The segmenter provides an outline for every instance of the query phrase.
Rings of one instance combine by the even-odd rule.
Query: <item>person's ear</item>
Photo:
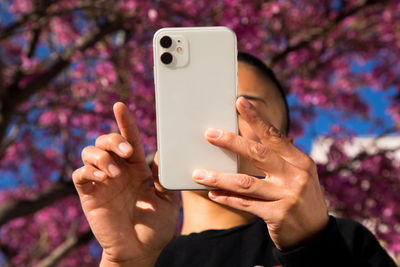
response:
[[[294,144],[294,138],[289,136],[289,137],[286,138],[288,139],[290,143]]]

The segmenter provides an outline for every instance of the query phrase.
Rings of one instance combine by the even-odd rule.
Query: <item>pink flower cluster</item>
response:
[[[157,28],[171,26],[198,26],[223,25],[231,27],[237,33],[239,49],[261,57],[277,74],[288,94],[297,97],[292,107],[292,136],[302,136],[305,128],[316,118],[315,107],[339,112],[344,116],[351,114],[370,119],[370,108],[359,93],[367,86],[379,91],[393,89],[396,93],[388,99],[390,106],[387,111],[400,133],[400,71],[398,67],[400,46],[400,1],[392,0],[360,8],[357,12],[351,11],[360,4],[369,5],[369,1],[342,1],[342,6],[334,5],[338,1],[330,0],[323,5],[316,1],[292,1],[202,0],[188,0],[176,2],[127,0],[119,1],[94,1],[63,0],[49,3],[43,11],[44,17],[24,23],[8,37],[1,40],[1,79],[4,89],[16,82],[19,92],[29,92],[37,78],[53,71],[52,67],[62,53],[69,64],[57,77],[45,82],[25,101],[17,106],[6,132],[11,143],[0,155],[0,176],[13,181],[9,188],[0,188],[0,204],[11,199],[22,199],[36,195],[55,182],[69,180],[71,170],[81,166],[80,151],[85,145],[92,144],[97,136],[117,130],[112,113],[112,105],[117,101],[126,102],[135,117],[147,153],[156,151],[156,137],[153,76],[152,37]],[[400,234],[396,220],[399,216],[397,189],[399,185],[400,167],[388,154],[372,155],[354,162],[343,153],[343,140],[338,139],[330,150],[328,166],[319,166],[322,175],[321,181],[328,195],[330,206],[342,214],[367,222],[392,253],[400,255]],[[56,202],[31,216],[13,220],[1,228],[0,243],[9,245],[16,253],[10,261],[17,266],[34,265],[47,256],[72,233],[79,234],[88,228],[75,195]],[[73,250],[62,262],[60,266],[95,265],[99,255],[93,253],[95,242]],[[29,0],[5,1],[4,6],[16,21],[37,8],[36,2]],[[70,55],[66,53],[108,27],[113,22],[117,26],[113,31]],[[349,133],[337,123],[329,134],[338,138]],[[356,71],[353,66],[356,62],[362,68],[371,65],[366,71]],[[37,25],[41,26],[36,44],[34,30]],[[330,172],[351,161],[347,169]],[[0,30],[12,24],[0,22]],[[35,45],[33,52],[28,55],[29,45]]]
[[[398,193],[398,186],[400,183],[400,162],[393,159],[393,155],[389,152],[383,152],[369,155],[369,154],[362,155],[355,161],[348,157],[344,151],[345,144],[349,141],[345,139],[336,139],[330,149],[328,156],[329,160],[329,164],[319,166],[320,180],[328,199],[330,207],[337,213],[342,216],[354,218],[362,222],[373,231],[379,239],[384,241],[386,248],[395,255],[399,255],[400,251],[400,230],[399,226],[400,206],[400,197]]]

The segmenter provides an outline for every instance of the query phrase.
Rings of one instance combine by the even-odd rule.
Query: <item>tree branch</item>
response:
[[[92,33],[79,39],[73,47],[64,51],[59,55],[54,64],[51,65],[45,72],[38,76],[31,82],[22,90],[15,90],[20,89],[18,84],[11,84],[8,89],[8,95],[15,105],[17,105],[26,100],[32,95],[38,91],[51,81],[55,77],[70,64],[71,58],[75,52],[80,51],[84,51],[95,44],[100,40],[110,33],[118,29],[122,25],[121,21],[115,21],[114,23],[110,23],[105,25],[101,28],[99,28]]]
[[[3,261],[4,267],[14,267],[14,266],[11,261],[11,260],[17,253],[14,249],[10,248],[7,244],[1,244],[0,242],[0,250],[4,256],[4,262]]]
[[[40,21],[44,16],[47,19],[57,16],[62,16],[60,15],[68,14],[75,11],[88,9],[92,9],[94,8],[102,10],[101,8],[93,6],[92,4],[83,4],[75,6],[75,7],[52,12],[45,12],[49,9],[51,9],[52,5],[57,3],[60,0],[54,0],[49,3],[50,1],[45,0],[43,4],[46,4],[45,8],[39,9],[35,8],[30,13],[24,14],[21,18],[0,31],[0,41],[8,38],[14,34],[17,29],[23,27],[26,23]]]
[[[4,138],[6,129],[10,121],[12,115],[15,111],[17,105],[27,100],[31,96],[43,88],[53,79],[70,65],[73,54],[78,51],[84,51],[95,44],[100,40],[110,33],[122,27],[122,20],[117,19],[112,23],[105,24],[103,27],[99,28],[92,33],[85,36],[78,40],[73,47],[62,52],[51,66],[44,72],[36,77],[22,90],[17,82],[12,83],[7,89],[6,93],[1,101],[2,106],[0,105],[2,117],[0,121],[0,142]]]
[[[4,83],[4,71],[5,67],[3,62],[4,61],[0,60],[0,100],[6,92],[6,89]]]
[[[41,32],[41,27],[38,27],[33,29],[31,35],[32,33],[31,39],[27,48],[27,52],[26,54],[28,58],[30,58],[34,55],[39,39]]]
[[[25,45],[24,51],[26,55],[28,58],[32,58],[36,50],[40,35],[42,31],[42,28],[43,20],[40,20],[41,22],[36,23],[30,34],[31,34],[30,39],[26,46]],[[20,62],[17,66],[16,70],[14,73],[13,78],[14,84],[18,85],[22,78],[24,77],[23,74],[22,67],[21,69],[22,62]],[[7,90],[5,90],[5,93],[7,93]]]
[[[56,201],[76,193],[73,183],[70,181],[68,182],[60,182],[53,185],[46,189],[42,192],[36,196],[28,199],[22,200],[12,200],[6,202],[0,206],[0,226],[4,224],[13,219],[24,216],[30,215],[47,206],[50,205]]]
[[[24,15],[21,19],[17,21],[5,28],[0,31],[0,41],[9,37],[14,34],[15,30],[21,27],[30,21],[36,21],[38,18],[39,13],[37,10],[33,10],[33,11],[29,13]]]
[[[306,35],[294,44],[290,45],[290,41],[288,42],[289,44],[284,50],[272,57],[269,64],[273,65],[282,60],[291,52],[307,46],[313,41],[329,32],[333,29],[341,22],[348,17],[354,15],[359,12],[363,10],[367,7],[377,4],[381,4],[387,1],[387,0],[380,1],[376,0],[367,0],[345,12],[339,14],[336,19],[327,24],[325,27],[319,28],[310,29],[308,34]],[[293,39],[297,39],[296,35]]]
[[[15,142],[19,132],[19,127],[17,123],[15,123],[11,128],[8,133],[7,137],[0,143],[0,162],[6,153],[7,148]]]
[[[52,204],[56,201],[62,199],[71,195],[76,194],[75,188],[72,181],[65,182],[59,182],[54,184],[37,195],[31,198],[23,200],[12,200],[6,202],[0,206],[0,226],[16,218],[25,216],[30,215]],[[150,153],[146,158],[147,164],[151,167],[153,163],[154,153]]]
[[[359,153],[354,157],[347,161],[342,163],[333,169],[329,170],[324,170],[323,172],[319,172],[319,177],[322,177],[331,175],[339,172],[345,170],[351,170],[351,164],[354,162],[363,160],[374,155],[387,153],[390,152],[395,152],[399,150],[400,150],[400,146],[395,148],[387,149],[382,149],[378,152],[373,154],[369,154],[367,151],[363,151]]]
[[[92,232],[89,230],[82,234],[77,237],[77,236],[72,235],[68,238],[59,246],[48,256],[45,259],[38,263],[37,267],[47,267],[56,266],[69,252],[78,247],[87,243],[94,237]]]

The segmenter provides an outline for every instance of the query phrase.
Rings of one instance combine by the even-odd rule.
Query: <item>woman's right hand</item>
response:
[[[121,103],[115,103],[114,108],[114,114],[121,134],[112,133],[98,137],[95,146],[85,147],[82,152],[82,158],[84,166],[74,171],[72,178],[79,195],[83,210],[93,232],[103,249],[102,266],[120,265],[153,266],[163,247],[172,239],[178,218],[179,206],[179,199],[176,192],[163,189],[158,182],[157,173],[153,179],[152,173],[146,162],[143,146],[134,120],[127,107]]]

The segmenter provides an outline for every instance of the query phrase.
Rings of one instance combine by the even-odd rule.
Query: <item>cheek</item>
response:
[[[260,142],[260,140],[257,136],[253,130],[248,124],[246,121],[244,121],[239,115],[238,122],[238,123],[240,135],[246,138],[256,141]]]

